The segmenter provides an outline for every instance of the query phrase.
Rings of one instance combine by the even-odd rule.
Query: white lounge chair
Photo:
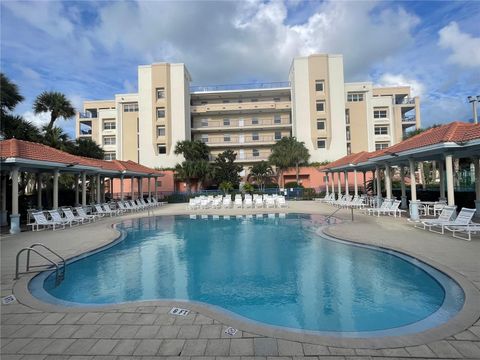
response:
[[[231,196],[227,196],[223,199],[222,204],[223,208],[231,208],[232,206],[232,201],[230,197]]]
[[[393,202],[386,200],[384,200],[380,206],[381,207],[376,207],[367,209],[367,214],[369,215],[373,215],[378,214],[379,217],[381,212],[382,213],[388,210]]]
[[[250,196],[246,196],[244,202],[243,206],[245,207],[243,208],[253,208],[253,204],[252,197]]]
[[[460,212],[455,219],[456,220],[443,222],[435,221],[437,222],[427,220],[423,222],[426,228],[430,231],[442,234],[444,234],[446,227],[466,226],[471,224],[471,221],[477,209],[462,208]],[[438,227],[440,231],[433,230]]]
[[[405,210],[401,210],[399,207],[401,203],[401,200],[394,200],[390,207],[384,213],[389,215],[393,215],[395,217],[401,217],[401,213],[404,212],[405,212]]]
[[[275,200],[274,198],[269,196],[265,200],[265,204],[266,208],[274,208],[276,207]]]
[[[243,208],[243,202],[241,196],[239,197],[236,196],[234,202],[234,207],[237,208]]]
[[[88,214],[86,213],[84,208],[79,206],[80,207],[75,207],[75,211],[77,212],[78,216],[82,216],[80,217],[91,219],[92,221],[96,221],[100,216],[95,214]]]
[[[67,224],[71,227],[75,222],[75,224],[79,224],[81,223],[77,220],[72,219],[62,218],[58,210],[48,210],[48,212],[50,215],[53,221],[57,222],[58,223],[63,223],[63,225],[67,225]]]
[[[112,216],[114,214],[110,213],[107,213],[100,204],[95,204],[94,207],[97,215],[98,215],[102,217],[106,215]]]
[[[281,196],[277,198],[276,202],[278,207],[280,208],[284,208],[288,207],[286,201],[285,197],[283,196]]]
[[[264,206],[264,202],[261,196],[255,198],[254,203],[255,208],[263,208]]]
[[[35,227],[37,232],[38,231],[40,230],[40,226],[44,229],[48,228],[53,227],[53,230],[56,230],[56,227],[60,227],[65,228],[65,223],[63,222],[58,222],[52,219],[53,220],[47,220],[44,213],[41,211],[37,211],[39,212],[32,212],[31,214],[34,219],[34,223],[29,223],[28,226],[32,226],[32,231],[35,231]]]
[[[81,222],[82,224],[86,221],[91,222],[91,218],[85,217],[78,215],[74,215],[72,210],[69,208],[62,208],[62,212],[64,213],[66,219],[70,220],[75,221]]]
[[[118,209],[112,210],[109,204],[104,204],[102,205],[101,205],[104,211],[111,216],[118,215],[121,213],[120,209],[116,210]]]
[[[452,236],[463,240],[471,241],[471,235],[474,234],[480,233],[480,224],[476,223],[471,223],[466,225],[446,226],[445,229],[452,232]],[[466,237],[456,235],[457,233],[462,234],[466,234]]]
[[[117,201],[117,204],[118,208],[124,212],[133,212],[133,208],[130,208],[126,207],[126,205],[121,201]]]
[[[456,206],[445,206],[440,213],[438,217],[439,218],[429,219],[423,218],[416,221],[414,226],[421,229],[426,230],[426,221],[430,224],[439,223],[443,223],[453,221],[456,209]]]

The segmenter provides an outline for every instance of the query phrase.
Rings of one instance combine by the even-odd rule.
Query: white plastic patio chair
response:
[[[255,208],[263,208],[264,206],[264,202],[262,198],[262,197],[258,196],[260,197],[256,197],[254,201]]]
[[[471,224],[464,225],[450,226],[446,226],[445,229],[452,232],[452,236],[456,238],[464,240],[471,241],[471,235],[474,234],[480,233],[480,224],[476,223],[469,223]],[[466,235],[466,237],[456,235],[457,233]]]
[[[369,215],[373,215],[377,214],[377,216],[380,216],[380,214],[384,213],[389,210],[394,201],[386,199],[385,199],[380,206],[381,207],[371,208],[367,209],[368,216]]]
[[[231,208],[232,206],[232,201],[230,197],[231,196],[227,196],[223,199],[222,204],[223,208]]]
[[[284,196],[279,196],[281,197],[278,197],[276,202],[278,207],[280,208],[284,208],[288,207],[286,201],[286,200]]]
[[[34,223],[29,223],[28,226],[32,226],[32,231],[35,231],[35,227],[37,232],[38,231],[40,230],[40,226],[41,226],[43,230],[48,228],[53,227],[53,230],[56,230],[56,227],[62,226],[60,227],[65,228],[65,223],[61,222],[58,222],[52,219],[53,220],[47,220],[44,213],[42,211],[38,211],[36,212],[32,212],[31,214],[34,219]]]
[[[96,221],[100,216],[95,214],[88,214],[86,213],[84,208],[80,206],[79,207],[75,207],[75,210],[79,217],[80,215],[81,217],[91,219],[92,221]]]
[[[65,218],[69,220],[81,222],[82,224],[86,221],[91,222],[91,218],[85,217],[83,217],[79,215],[75,216],[70,208],[62,208],[62,210],[65,216]]]
[[[439,222],[435,222],[427,220],[423,222],[425,226],[429,231],[434,232],[441,234],[444,234],[446,227],[466,226],[471,224],[471,221],[477,209],[462,208],[460,212],[457,216],[454,221]],[[434,228],[436,228],[439,227],[441,231],[435,231]]]
[[[100,204],[95,204],[94,207],[97,214],[102,217],[106,215],[112,216],[112,214],[111,213],[107,213]]]
[[[58,210],[48,210],[48,212],[50,215],[53,221],[67,225],[67,224],[71,227],[74,223],[79,224],[81,223],[77,220],[73,220],[65,218],[62,218]]]
[[[243,208],[243,202],[240,194],[240,197],[237,197],[236,195],[234,202],[234,207],[237,208]]]

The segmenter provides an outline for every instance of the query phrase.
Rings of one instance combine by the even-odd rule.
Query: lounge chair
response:
[[[425,222],[427,222],[431,224],[436,223],[442,223],[446,222],[453,221],[456,209],[456,206],[445,206],[440,213],[438,217],[433,219],[423,218],[420,219],[415,221],[414,220],[415,224],[414,226],[421,229],[426,230],[426,227]],[[411,220],[409,219],[409,221],[413,221]]]
[[[121,210],[119,209],[114,209],[116,210],[111,209],[110,205],[108,204],[105,204],[101,205],[104,211],[111,216],[115,215],[119,215],[121,212]]]
[[[101,216],[102,217],[106,215],[112,216],[114,214],[106,212],[100,204],[95,204],[94,207],[97,215]]]
[[[241,197],[235,197],[234,203],[234,207],[237,208],[243,208],[243,202]]]
[[[396,218],[398,213],[398,217],[401,217],[401,213],[404,212],[405,212],[405,210],[401,210],[399,207],[401,203],[401,200],[394,200],[389,209],[384,212],[385,214],[392,215]]]
[[[53,230],[56,230],[56,227],[60,227],[65,228],[65,223],[63,222],[58,222],[52,219],[53,220],[47,220],[44,213],[42,211],[38,211],[36,212],[32,212],[31,214],[35,221],[33,223],[29,223],[28,226],[32,226],[32,231],[35,231],[35,227],[37,232],[38,231],[40,230],[40,226],[44,229],[48,228],[53,227]]]
[[[131,208],[126,207],[126,206],[122,201],[118,201],[117,204],[118,208],[124,212],[129,212],[127,211],[133,212],[133,208],[129,207]]]
[[[262,197],[258,196],[260,197],[256,197],[254,202],[255,208],[262,208],[264,207],[264,203]]]
[[[274,208],[276,207],[275,200],[273,197],[267,197],[265,201],[265,204],[266,208]]]
[[[232,201],[230,197],[231,196],[227,196],[223,199],[222,204],[223,208],[231,208],[232,206]]]
[[[391,200],[385,199],[381,205],[380,207],[367,209],[368,216],[369,215],[373,215],[377,214],[377,216],[380,216],[380,214],[385,214],[391,207],[393,203],[393,201]]]
[[[50,215],[53,221],[57,222],[58,223],[62,223],[63,225],[67,225],[67,224],[71,227],[74,223],[79,224],[80,224],[80,221],[72,219],[62,218],[58,210],[48,210],[48,212]]]
[[[427,220],[422,222],[426,228],[430,231],[442,234],[444,234],[446,227],[454,228],[454,227],[471,225],[471,221],[477,209],[462,208],[460,212],[457,216],[454,221],[447,221],[443,222],[439,221],[429,221]],[[435,231],[434,228],[436,228],[439,227],[441,231]]]
[[[476,223],[469,223],[471,224],[464,225],[450,226],[446,226],[445,229],[452,232],[452,236],[463,240],[471,241],[471,237],[472,233],[475,234],[480,233],[480,224]],[[466,237],[464,237],[456,235],[456,233],[462,234],[466,234]]]
[[[69,208],[62,208],[62,212],[64,213],[66,219],[70,220],[75,221],[81,222],[82,224],[86,221],[91,222],[91,218],[78,215],[74,215],[72,210]]]
[[[250,196],[246,196],[244,202],[243,206],[245,207],[243,208],[253,208],[253,204],[252,197]]]
[[[75,207],[75,211],[77,212],[78,216],[85,218],[91,219],[92,221],[96,221],[100,216],[96,214],[88,214],[86,213],[84,208],[79,206],[80,207]]]

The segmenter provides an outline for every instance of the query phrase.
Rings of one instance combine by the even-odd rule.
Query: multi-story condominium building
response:
[[[83,111],[77,115],[77,137],[90,137],[102,146],[108,159],[134,160],[151,167],[172,167],[183,159],[173,153],[177,141],[193,139],[203,141],[211,148],[212,160],[222,151],[232,148],[237,154],[237,161],[246,166],[267,159],[275,142],[286,136],[295,136],[299,141],[303,141],[310,152],[312,162],[332,161],[352,152],[376,150],[399,142],[407,128],[420,125],[419,98],[410,98],[410,87],[377,88],[371,83],[344,83],[343,60],[342,55],[313,55],[293,59],[288,82],[214,86],[190,86],[191,77],[184,64],[157,63],[138,67],[138,94],[117,94],[113,100],[85,101]]]

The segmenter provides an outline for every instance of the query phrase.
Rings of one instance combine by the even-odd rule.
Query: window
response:
[[[358,93],[350,92],[348,93],[347,94],[347,101],[350,102],[359,102],[364,100],[364,96],[363,93]]]
[[[374,131],[375,135],[388,135],[389,131],[388,130],[388,126],[375,126]]]
[[[257,157],[261,154],[259,154],[259,150],[257,149],[252,149],[252,155],[253,157]]]
[[[259,134],[257,131],[256,133],[252,133],[252,140],[254,141],[258,141],[259,139]]]
[[[97,109],[93,108],[91,109],[86,109],[85,112],[86,113],[90,115],[87,117],[93,118],[97,118]]]
[[[281,115],[277,114],[275,115],[274,116],[274,124],[281,124]]]
[[[207,127],[208,125],[208,119],[201,119],[201,127]]]
[[[347,141],[351,141],[351,137],[350,128],[348,125],[346,128],[346,139]]]
[[[320,138],[318,138],[317,141],[317,148],[321,149],[325,149],[326,147],[326,139]]]
[[[324,81],[322,80],[316,80],[315,83],[315,91],[318,92],[323,92],[324,90]]]
[[[124,112],[138,112],[138,103],[127,103],[123,105]]]
[[[317,122],[317,130],[325,130],[325,125],[326,121],[323,119],[318,119]]]
[[[389,143],[387,142],[376,142],[375,145],[375,150],[378,151],[376,150],[381,150],[386,148],[389,147]]]
[[[227,119],[223,119],[223,125],[226,126],[230,126],[230,119],[226,118]]]
[[[160,107],[158,108],[157,109],[157,119],[161,119],[165,118],[165,109],[164,107]]]
[[[114,160],[116,159],[116,155],[115,152],[105,152],[104,155],[104,160]]]
[[[104,136],[103,139],[103,144],[106,145],[114,145],[116,144],[116,140],[115,136]]]
[[[166,154],[166,145],[164,144],[158,144],[158,154]]]
[[[166,132],[165,131],[165,126],[157,126],[157,136],[165,136]]]
[[[346,124],[350,124],[350,118],[349,109],[346,109],[345,112],[345,120]]]
[[[351,153],[351,143],[347,143],[347,154],[350,155]]]
[[[377,119],[382,119],[387,118],[387,110],[374,110],[374,118]]]
[[[223,138],[224,140],[224,142],[229,142],[231,141],[231,137],[230,134],[224,134]]]
[[[316,104],[316,111],[319,112],[324,112],[325,110],[325,101],[317,101]]]
[[[252,118],[252,125],[258,125],[259,123],[259,122],[258,118]]]
[[[103,125],[103,129],[106,130],[114,130],[116,129],[116,125],[115,121],[104,121]]]
[[[200,141],[204,143],[208,143],[208,135],[204,134],[203,136],[202,134]]]
[[[274,135],[274,139],[276,140],[280,140],[282,139],[282,135],[281,131],[276,131]]]
[[[165,88],[161,87],[162,88],[157,88],[156,90],[156,94],[157,100],[162,99],[166,98],[165,97]]]

